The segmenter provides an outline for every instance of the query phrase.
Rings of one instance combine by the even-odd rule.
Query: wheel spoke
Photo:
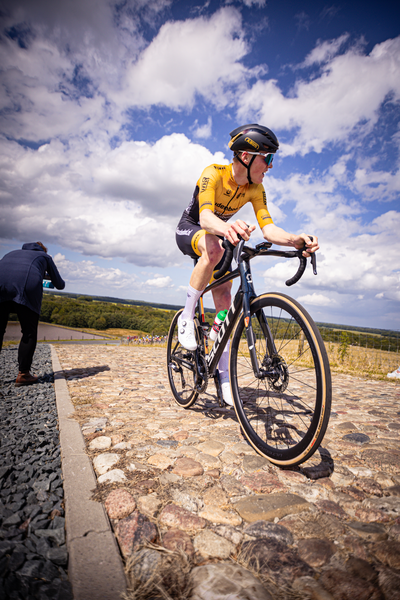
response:
[[[196,369],[195,354],[187,350],[181,346],[178,340],[178,335],[177,320],[180,313],[177,313],[172,321],[168,337],[167,348],[167,367],[170,386],[175,399],[179,405],[188,408],[195,402],[198,396],[198,392],[196,388]]]
[[[326,355],[319,333],[310,318],[297,303],[281,294],[267,294],[253,301],[251,310],[253,330],[256,338],[255,345],[261,378],[255,376],[244,336],[243,320],[240,321],[234,335],[231,359],[231,371],[236,410],[245,434],[261,454],[280,464],[297,464],[310,457],[320,442],[327,426],[330,410],[321,410],[322,404],[330,406],[330,376],[328,363],[318,358]],[[276,354],[271,355],[267,349],[276,347]],[[273,341],[267,343],[266,335],[272,335]],[[324,419],[323,426],[319,426],[320,419]],[[318,432],[318,444],[315,436]]]

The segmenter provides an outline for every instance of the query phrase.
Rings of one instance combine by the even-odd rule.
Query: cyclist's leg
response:
[[[229,352],[230,342],[228,341],[225,347],[218,364],[218,368],[222,393],[225,403],[233,407],[233,400],[230,386],[229,375]],[[229,308],[231,303],[231,292],[232,282],[228,282],[212,290],[216,313]]]
[[[225,403],[233,407],[233,399],[230,386],[229,373],[229,357],[230,341],[228,341],[224,349],[218,364],[218,368],[222,393]],[[231,303],[231,294],[232,282],[228,282],[212,290],[216,313],[229,308]]]
[[[200,227],[183,219],[178,227],[176,238],[178,246],[183,253],[198,259],[197,263],[192,273],[188,288],[186,303],[182,313],[178,320],[178,338],[181,345],[190,351],[196,349],[197,345],[193,320],[197,302],[207,285],[211,281],[214,271],[219,269],[224,257],[224,251],[219,237],[208,233]],[[220,359],[218,367],[221,379],[221,387],[224,400],[228,405],[233,405],[233,401],[229,381],[229,342]],[[212,291],[216,312],[229,308],[231,301],[231,283],[227,282]]]
[[[220,244],[220,240],[216,236],[209,234],[199,226],[191,224],[190,228],[184,228],[178,229],[176,238],[178,245],[182,252],[194,258],[200,257],[192,273],[188,288],[185,306],[181,316],[179,317],[178,328],[179,340],[182,346],[189,350],[195,350],[197,346],[194,328],[194,315],[197,303],[200,297],[211,278],[214,267],[223,257],[224,251]]]
[[[208,233],[204,230],[200,229],[193,237],[191,243],[194,251],[199,258],[197,263],[193,270],[189,283],[194,288],[203,292],[205,288],[212,278],[213,272],[216,266],[221,260],[224,254],[224,250],[221,245],[221,240],[216,236]]]

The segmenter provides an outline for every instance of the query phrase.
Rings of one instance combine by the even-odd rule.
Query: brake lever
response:
[[[310,255],[311,263],[313,270],[313,274],[316,275],[317,275],[317,269],[316,256],[315,252],[311,254]],[[310,240],[313,241],[313,236],[309,236]],[[304,250],[306,250],[306,246],[304,244]]]
[[[312,253],[310,257],[311,258],[311,262],[313,269],[313,274],[316,275],[317,275],[316,255],[315,253]]]

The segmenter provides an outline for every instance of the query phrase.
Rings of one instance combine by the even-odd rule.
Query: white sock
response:
[[[230,341],[229,339],[219,361],[218,365],[218,369],[221,383],[228,381],[229,381],[229,353]]]
[[[183,311],[181,317],[183,319],[189,320],[193,320],[196,308],[197,303],[200,297],[203,292],[203,290],[200,291],[196,290],[189,285],[187,290],[187,294],[186,303]]]

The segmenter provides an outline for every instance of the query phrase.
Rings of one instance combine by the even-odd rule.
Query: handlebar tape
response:
[[[285,282],[287,286],[291,286],[298,282],[304,273],[307,263],[307,259],[301,255],[299,257],[300,262],[299,267],[296,273],[293,277],[289,279]]]
[[[226,250],[225,257],[224,261],[221,267],[214,275],[214,279],[217,280],[223,277],[227,271],[232,261],[233,255],[234,246],[225,238],[222,243],[223,248]]]
[[[298,251],[299,255],[300,264],[296,274],[285,282],[287,286],[291,286],[298,282],[304,273],[307,264],[307,260],[302,254],[303,251],[306,250],[306,244],[304,243],[303,249]],[[316,274],[316,259],[315,254],[311,254],[311,260],[314,270],[314,274]],[[310,240],[313,241],[313,236],[309,236]]]

